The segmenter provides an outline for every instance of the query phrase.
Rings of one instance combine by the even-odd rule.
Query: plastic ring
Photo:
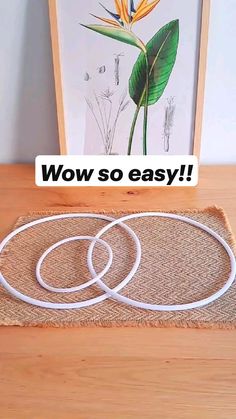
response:
[[[75,292],[80,291],[92,285],[99,279],[103,277],[109,270],[112,264],[113,257],[113,253],[111,248],[104,240],[100,239],[90,236],[75,236],[73,237],[67,238],[57,242],[47,249],[40,258],[36,266],[36,278],[40,285],[44,288],[52,292],[63,293],[71,293]],[[102,244],[106,249],[108,253],[109,259],[105,268],[94,278],[78,286],[67,288],[59,288],[48,285],[43,279],[41,275],[41,267],[45,259],[52,251],[66,243],[74,241],[84,241],[86,240],[93,241],[93,242]]]
[[[27,303],[41,307],[49,309],[75,309],[90,306],[103,301],[110,296],[106,294],[84,301],[71,303],[53,303],[48,301],[38,300],[30,297],[18,291],[8,283],[0,271],[0,282],[5,289],[12,295],[17,298]],[[7,236],[3,240],[0,244],[0,254],[9,241],[18,234],[29,228],[46,222],[64,219],[73,218],[86,218],[101,219],[107,221],[114,221],[114,218],[107,216],[99,214],[94,214],[83,213],[79,214],[64,214],[51,216],[36,220],[26,224],[18,228]],[[132,278],[136,272],[139,266],[141,258],[141,246],[140,242],[138,238],[131,228],[124,224],[120,224],[121,227],[127,231],[132,238],[136,246],[136,259],[133,267],[131,271],[121,283],[117,285],[114,289],[116,291],[120,291]]]
[[[236,260],[233,252],[227,243],[218,234],[208,227],[196,221],[186,217],[174,214],[154,212],[145,213],[133,214],[119,218],[112,222],[108,225],[101,229],[95,238],[100,238],[103,234],[116,225],[133,219],[149,217],[157,217],[168,218],[178,220],[189,224],[201,229],[201,230],[205,231],[216,239],[224,248],[229,256],[231,267],[231,272],[227,281],[221,289],[209,297],[192,303],[173,305],[162,305],[146,303],[134,300],[130,298],[118,294],[117,291],[110,289],[100,278],[97,283],[103,291],[109,294],[114,299],[122,303],[139,308],[154,311],[181,311],[199,308],[209,304],[220,298],[224,294],[225,294],[234,282],[236,273]],[[92,263],[92,251],[94,244],[92,243],[88,252],[87,264],[92,276],[97,275]]]

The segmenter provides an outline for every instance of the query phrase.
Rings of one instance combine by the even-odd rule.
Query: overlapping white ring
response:
[[[90,236],[73,236],[75,237],[70,237],[62,240],[54,244],[45,251],[38,261],[36,267],[36,278],[40,285],[44,288],[51,292],[64,293],[71,293],[80,291],[92,285],[99,279],[103,277],[109,270],[112,264],[113,257],[113,253],[111,247],[103,240]],[[41,275],[41,268],[43,263],[45,259],[52,251],[66,243],[74,241],[84,241],[86,240],[93,241],[93,242],[102,244],[106,249],[108,251],[109,259],[105,268],[97,275],[90,280],[78,286],[67,288],[59,288],[48,285],[43,279]]]
[[[231,270],[230,276],[222,288],[210,296],[204,299],[195,302],[184,304],[167,305],[151,304],[142,302],[120,295],[116,291],[111,289],[100,279],[96,283],[102,288],[104,292],[108,293],[111,297],[119,302],[138,308],[155,311],[178,311],[189,310],[199,308],[209,304],[215,301],[225,294],[234,282],[236,274],[236,262],[234,254],[229,245],[218,234],[208,227],[190,218],[174,214],[155,212],[149,212],[147,213],[131,214],[120,218],[112,222],[101,230],[95,237],[100,239],[103,234],[116,225],[133,219],[151,217],[157,217],[173,219],[187,223],[204,231],[215,238],[224,248],[228,255],[230,260]],[[87,261],[90,272],[93,276],[97,274],[92,263],[92,250],[94,246],[94,243],[92,243],[88,252],[88,256]]]
[[[56,303],[34,299],[18,291],[8,283],[0,271],[0,284],[13,296],[27,303],[37,306],[49,309],[57,309],[61,310],[66,309],[74,309],[87,307],[103,301],[110,297],[107,293],[89,300],[71,303]],[[0,244],[0,254],[10,240],[18,234],[34,226],[47,222],[70,218],[84,218],[101,219],[107,221],[114,221],[114,218],[100,214],[91,214],[83,213],[79,214],[64,214],[47,217],[30,222],[18,228],[7,236]],[[141,256],[141,245],[139,240],[136,235],[130,227],[121,223],[119,225],[128,232],[128,233],[132,238],[136,247],[136,259],[130,272],[123,281],[114,288],[114,290],[119,291],[126,286],[135,274],[140,264]],[[93,243],[90,244],[94,247]]]
[[[201,307],[213,302],[222,296],[231,286],[235,280],[236,270],[236,262],[233,252],[227,243],[218,234],[208,227],[192,219],[180,215],[156,212],[147,212],[149,213],[131,214],[118,219],[98,214],[66,214],[53,216],[34,221],[18,228],[7,236],[0,245],[0,254],[8,242],[19,233],[35,225],[50,221],[58,220],[68,218],[98,218],[111,222],[107,226],[103,227],[95,237],[87,236],[78,236],[62,240],[62,241],[55,244],[45,251],[39,260],[36,270],[36,276],[41,285],[51,291],[62,292],[70,292],[80,290],[96,282],[106,294],[86,301],[71,303],[55,303],[44,301],[34,299],[21,293],[13,288],[0,273],[0,282],[9,293],[26,302],[35,305],[46,308],[61,309],[67,309],[87,307],[110,297],[118,301],[138,308],[155,311],[173,311],[188,310]],[[118,294],[118,293],[134,276],[140,264],[141,258],[141,246],[139,240],[133,230],[124,223],[129,220],[139,218],[144,218],[147,217],[158,217],[174,219],[190,224],[205,231],[216,239],[224,248],[230,258],[231,272],[229,278],[221,289],[209,297],[195,302],[185,304],[169,305],[150,304],[134,300]],[[84,240],[87,239],[92,241],[88,253],[87,262],[90,272],[93,277],[90,281],[77,287],[69,288],[59,288],[51,287],[44,282],[40,275],[40,268],[46,256],[53,250],[64,243],[75,240]],[[109,288],[101,279],[111,266],[112,260],[112,251],[109,245],[101,239],[102,235],[116,225],[118,225],[125,229],[134,240],[136,247],[136,260],[129,274],[118,286],[113,289]],[[109,256],[109,260],[106,267],[98,276],[92,264],[92,256],[94,247],[97,242],[103,244],[108,251]]]

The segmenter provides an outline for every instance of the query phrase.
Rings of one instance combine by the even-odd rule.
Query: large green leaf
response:
[[[124,43],[132,45],[136,47],[137,47],[143,51],[145,51],[145,47],[141,40],[134,35],[135,34],[131,32],[122,28],[103,25],[91,24],[93,25],[86,25],[82,24],[83,27],[87,28],[96,32],[102,35],[115,39]]]
[[[176,60],[179,38],[179,21],[175,20],[170,22],[158,31],[146,46],[147,55],[148,59],[149,75],[148,105],[153,105],[160,99],[167,85]],[[138,106],[145,106],[146,90],[146,79],[147,69],[145,53],[141,52],[134,66],[129,82],[129,88],[130,96]]]

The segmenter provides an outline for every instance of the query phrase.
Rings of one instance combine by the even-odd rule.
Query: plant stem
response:
[[[143,128],[143,155],[147,155],[147,138],[148,112],[148,107],[149,89],[149,65],[148,58],[147,54],[145,54],[146,68],[146,78],[145,97],[144,113]]]
[[[95,120],[101,136],[102,141],[104,145],[104,147],[106,146],[105,141],[105,139],[100,125],[97,117],[95,113],[91,102],[86,98],[85,99],[90,109]]]
[[[106,130],[105,126],[104,119],[102,111],[100,104],[100,102],[95,92],[94,93],[94,94],[97,105],[99,111],[102,124],[104,136],[105,139],[106,136]]]
[[[129,139],[128,149],[128,153],[126,154],[131,155],[132,146],[134,133],[136,124],[140,109],[140,106],[137,106],[136,109],[132,123]]]
[[[145,91],[142,96],[138,105],[137,105],[132,124],[129,138],[128,151],[128,155],[131,155],[132,146],[134,133],[136,124],[140,109],[142,105],[144,97],[144,93],[145,95],[144,115],[143,128],[143,155],[147,155],[147,138],[148,112],[149,84],[149,65],[147,53],[145,54],[146,68],[146,76]]]

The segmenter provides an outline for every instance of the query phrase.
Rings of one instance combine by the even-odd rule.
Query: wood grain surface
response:
[[[56,329],[2,328],[0,330],[0,419],[29,419],[80,418],[86,419],[171,418],[184,419],[236,419],[236,331],[162,329]],[[46,188],[37,188],[34,184],[34,170],[32,165],[6,166],[0,166],[0,232],[1,238],[11,229],[17,217],[27,211],[44,209],[82,211],[113,208],[140,210],[195,208],[202,208],[212,204],[224,207],[234,231],[236,234],[236,167],[202,167],[200,184],[198,188]]]

